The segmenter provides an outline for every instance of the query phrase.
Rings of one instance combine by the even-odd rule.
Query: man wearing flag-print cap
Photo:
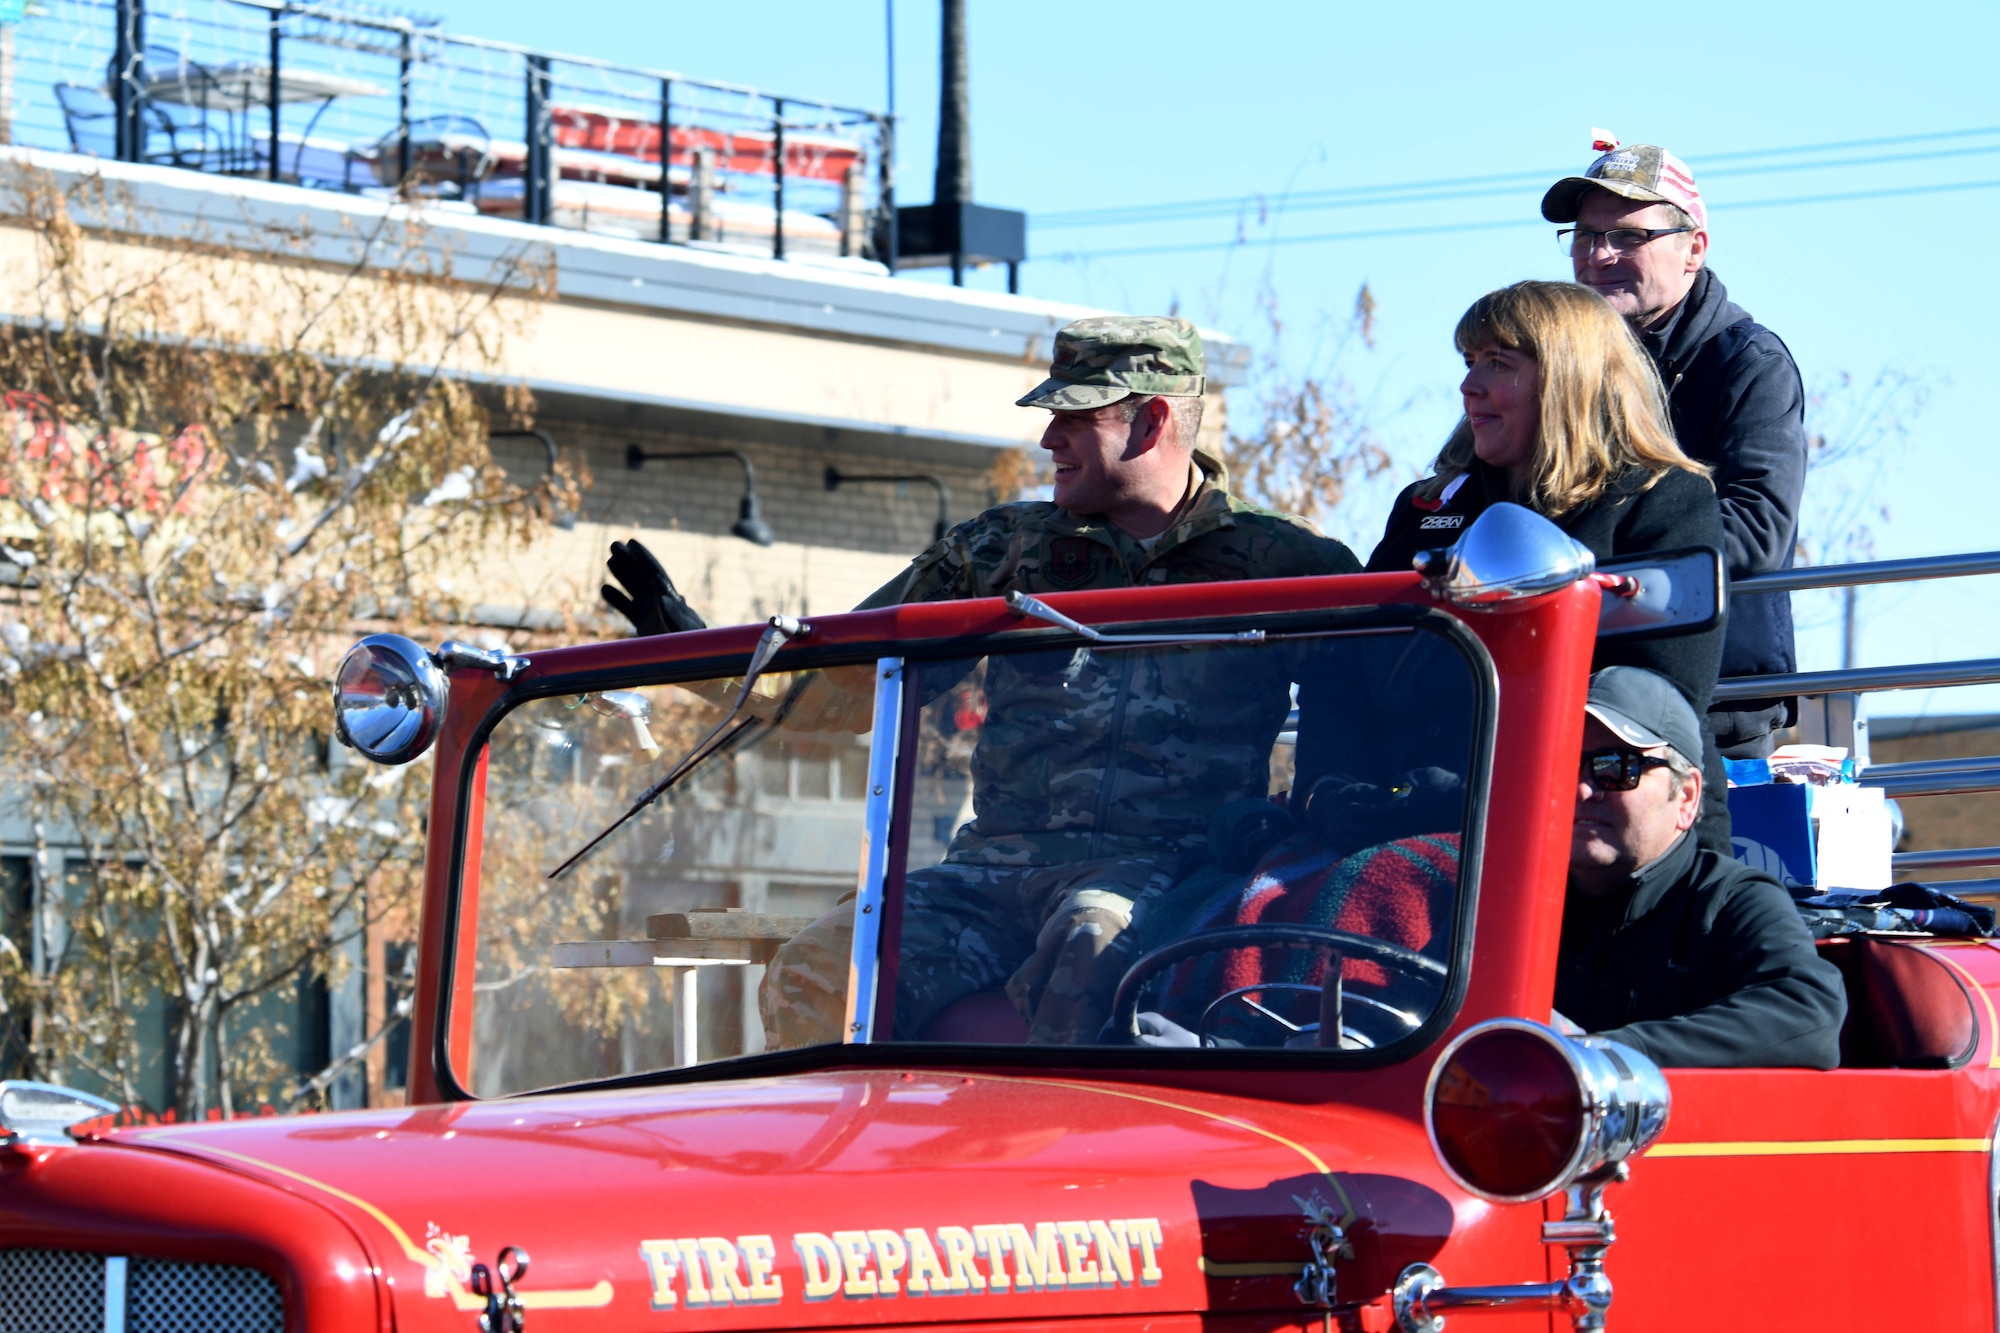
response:
[[[1598,292],[1631,323],[1660,370],[1677,439],[1688,455],[1712,466],[1721,509],[1729,574],[1735,579],[1791,566],[1806,462],[1802,380],[1785,343],[1733,302],[1707,262],[1710,243],[1707,210],[1689,166],[1657,144],[1624,145],[1602,129],[1593,133],[1599,155],[1582,174],[1557,181],[1543,197],[1542,215],[1559,226],[1558,237],[1578,282]],[[1778,674],[1797,669],[1789,593],[1732,597],[1722,662],[1723,676]],[[1775,697],[1719,702],[1708,716],[1722,755],[1759,758],[1772,750],[1774,729],[1795,721],[1796,699]]]

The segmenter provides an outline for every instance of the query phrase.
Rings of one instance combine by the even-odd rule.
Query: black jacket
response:
[[[1839,970],[1820,957],[1788,893],[1771,877],[1700,846],[1685,835],[1668,852],[1606,898],[1593,898],[1571,891],[1567,898],[1558,963],[1555,1008],[1588,1030],[1633,1046],[1663,1067],[1836,1067],[1839,1059],[1839,1033],[1847,1005]]]
[[[1670,323],[1641,337],[1662,373],[1677,441],[1690,456],[1712,466],[1721,510],[1725,558],[1732,578],[1773,571],[1791,566],[1806,467],[1803,387],[1799,371],[1783,341],[1729,299],[1722,281],[1704,268]],[[1721,663],[1723,675],[1773,674],[1797,670],[1789,593],[1772,593],[1733,598]],[[1724,745],[1752,738],[1794,720],[1791,699],[1738,700],[1718,707],[1711,723]]]
[[[1599,562],[1661,550],[1699,546],[1722,549],[1724,540],[1715,492],[1705,478],[1675,468],[1641,491],[1647,473],[1636,467],[1617,480],[1600,500],[1554,520],[1559,528],[1591,549]],[[1477,461],[1463,483],[1441,504],[1418,500],[1416,483],[1397,496],[1383,536],[1368,560],[1368,571],[1408,571],[1418,551],[1449,546],[1489,504],[1509,497],[1506,474]],[[1612,665],[1634,665],[1656,671],[1673,681],[1699,713],[1706,708],[1718,674],[1724,630],[1635,641],[1613,639],[1600,642],[1593,657],[1593,670]]]

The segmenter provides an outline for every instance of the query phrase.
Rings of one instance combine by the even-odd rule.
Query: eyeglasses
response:
[[[1596,231],[1578,227],[1559,229],[1556,234],[1561,253],[1575,258],[1586,257],[1595,251],[1599,243],[1603,243],[1615,254],[1629,254],[1662,236],[1692,232],[1693,226],[1661,229],[1620,228],[1607,231]]]
[[[1579,768],[1580,777],[1601,791],[1629,791],[1637,788],[1649,768],[1670,767],[1669,759],[1622,747],[1612,747],[1582,754]]]

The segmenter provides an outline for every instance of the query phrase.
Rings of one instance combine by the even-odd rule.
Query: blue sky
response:
[[[1157,0],[1141,9],[1030,0],[970,0],[975,190],[981,201],[1042,215],[1235,197],[1260,200],[1237,217],[1079,228],[1033,227],[1026,293],[1126,309],[1181,311],[1253,341],[1264,334],[1256,298],[1266,280],[1277,294],[1293,368],[1320,370],[1361,284],[1379,303],[1375,349],[1350,345],[1335,366],[1374,402],[1404,478],[1415,474],[1457,414],[1451,326],[1477,294],[1521,277],[1567,275],[1546,225],[1532,224],[1545,173],[1586,165],[1590,127],[1667,145],[1691,164],[1712,207],[1713,265],[1740,303],[1789,342],[1811,387],[1908,375],[1928,392],[1904,439],[1818,483],[1813,526],[1838,537],[1843,514],[1887,506],[1874,528],[1883,557],[2000,548],[1989,369],[2000,352],[2000,278],[1986,233],[2000,187],[2000,118],[1990,61],[2000,42],[2000,4],[1948,4],[1907,10],[1871,4],[1473,5],[1372,6],[1254,0],[1229,6]],[[450,29],[853,104],[883,106],[887,93],[883,0],[714,5],[665,2],[555,6],[518,0],[427,0]],[[1859,663],[2000,656],[2000,578],[1862,593]],[[898,0],[896,18],[901,198],[928,199],[937,92],[937,4]],[[1485,194],[1365,207],[1289,208],[1284,199],[1339,188],[1520,173],[1530,180]],[[1875,696],[1873,713],[2000,711],[2000,688]],[[1804,666],[1838,665],[1838,618],[1829,594],[1800,598]],[[1379,531],[1388,492],[1370,491],[1334,526],[1363,552]],[[1872,148],[1730,157],[1762,150],[1991,129]],[[1282,238],[1467,225],[1484,228],[1297,244]],[[1176,244],[1220,247],[1114,258],[1104,251]]]

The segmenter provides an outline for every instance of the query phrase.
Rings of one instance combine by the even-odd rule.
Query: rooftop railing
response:
[[[0,142],[381,197],[417,196],[437,207],[643,240],[794,259],[889,261],[893,247],[892,121],[882,113],[649,69],[454,35],[414,20],[355,9],[262,0],[29,0],[23,20],[0,31]]]

